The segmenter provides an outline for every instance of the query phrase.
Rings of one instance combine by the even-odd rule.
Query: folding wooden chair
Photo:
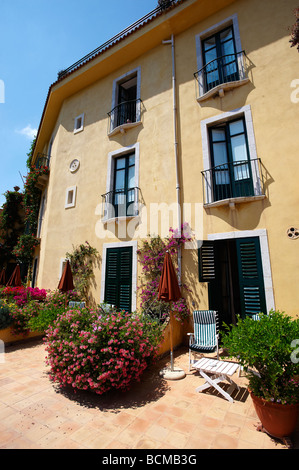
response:
[[[191,370],[192,366],[196,361],[194,358],[195,355],[199,353],[201,354],[206,353],[217,352],[217,359],[219,359],[219,350],[218,341],[219,337],[218,316],[216,311],[210,310],[196,310],[193,312],[194,328],[194,333],[188,333],[189,337],[189,371]]]

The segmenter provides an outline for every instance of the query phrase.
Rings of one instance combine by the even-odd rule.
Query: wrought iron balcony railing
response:
[[[244,83],[244,80],[248,81],[248,70],[249,66],[245,50],[234,54],[225,55],[217,58],[209,62],[198,71],[194,75],[199,87],[199,97],[200,97],[212,90],[223,85],[224,88],[228,88],[234,86],[239,86]]]
[[[204,194],[203,195],[204,204],[209,204],[224,200],[241,198],[242,200],[258,196],[264,196],[264,183],[261,163],[260,159],[249,160],[232,162],[216,166],[208,170],[202,171],[203,187]]]
[[[108,128],[108,134],[112,132],[117,128],[121,126],[126,127],[134,127],[135,123],[139,123],[141,120],[142,103],[141,99],[136,99],[124,102],[123,102],[113,108],[108,114],[109,119]]]
[[[134,217],[139,215],[139,205],[138,207],[140,189],[137,186],[132,188],[112,190],[102,195],[103,207],[102,214],[102,218],[105,220],[121,217]]]
[[[36,168],[39,169],[43,167],[49,167],[50,156],[45,154],[38,153],[35,165]]]

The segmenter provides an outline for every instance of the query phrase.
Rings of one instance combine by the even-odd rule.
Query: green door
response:
[[[199,256],[199,281],[208,283],[209,308],[218,311],[220,324],[224,322],[227,324],[234,323],[238,314],[244,318],[247,315],[251,317],[261,312],[266,313],[266,306],[262,262],[261,258],[259,237],[251,237],[249,238],[229,239],[210,241],[204,241],[198,252]]]
[[[129,312],[131,311],[132,271],[132,247],[123,247],[119,248],[111,248],[107,249],[106,260],[105,294],[104,301],[108,303],[116,306]]]

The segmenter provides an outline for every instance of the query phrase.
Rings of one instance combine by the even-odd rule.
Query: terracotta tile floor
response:
[[[129,392],[123,393],[113,392],[103,397],[87,393],[75,394],[61,390],[48,379],[48,367],[45,364],[45,348],[42,341],[35,340],[30,342],[6,347],[4,362],[0,364],[0,449],[7,449],[260,449],[287,449],[284,443],[256,430],[258,422],[251,400],[246,391],[246,378],[235,375],[235,379],[241,387],[241,391],[234,395],[235,401],[231,403],[210,390],[202,393],[196,393],[195,388],[204,382],[196,371],[188,372],[188,350],[183,347],[175,352],[175,367],[182,367],[187,374],[183,380],[167,381],[158,374],[168,363],[169,357],[159,361],[145,372],[140,383],[134,384]],[[292,439],[294,449],[299,449],[299,423]]]

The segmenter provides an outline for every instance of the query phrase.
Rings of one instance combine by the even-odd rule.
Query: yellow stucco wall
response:
[[[180,7],[185,21],[160,19],[158,32],[163,40],[174,34],[175,44],[179,166],[182,203],[203,204],[202,172],[203,168],[203,154],[201,128],[201,121],[250,105],[257,156],[262,160],[266,178],[266,199],[238,204],[232,209],[227,206],[203,209],[200,216],[202,237],[206,239],[209,235],[245,231],[266,230],[270,257],[270,274],[272,278],[275,307],[293,315],[298,313],[298,292],[296,276],[298,269],[298,240],[290,240],[286,233],[289,226],[299,227],[297,186],[298,172],[298,130],[299,104],[291,101],[291,82],[298,77],[298,52],[289,46],[289,28],[294,22],[293,9],[297,6],[294,0],[280,1],[243,0],[232,2],[217,2],[218,8],[223,4],[224,8],[205,17],[198,1],[193,0]],[[135,50],[121,66],[117,66],[117,54],[113,60],[113,49],[109,51],[109,73],[95,71],[95,80],[92,84],[92,62],[87,66],[90,71],[88,86],[70,96],[63,90],[63,82],[53,87],[53,96],[65,93],[54,128],[49,124],[48,137],[39,141],[37,150],[46,152],[50,136],[54,135],[46,209],[42,227],[37,284],[41,287],[53,289],[58,286],[60,261],[75,246],[87,240],[103,257],[103,244],[121,241],[100,222],[101,196],[106,192],[108,153],[138,144],[140,161],[138,182],[147,211],[152,203],[174,204],[176,200],[176,177],[175,170],[171,65],[171,46],[154,43],[151,33],[144,29],[153,45],[151,49],[142,40],[142,30],[138,32]],[[197,103],[195,82],[193,74],[197,69],[196,36],[233,15],[237,15],[242,46],[250,60],[249,83],[224,94],[224,98],[214,97],[202,103]],[[144,108],[141,125],[111,137],[107,135],[108,120],[107,113],[111,110],[113,81],[128,72],[137,68],[141,71],[141,97]],[[207,284],[199,282],[197,250],[183,250],[182,265],[182,279],[192,288],[188,298],[190,308],[208,308]],[[66,188],[77,186],[76,206],[68,209],[64,209]],[[101,261],[95,270],[94,298],[100,303],[102,265]],[[75,116],[85,114],[84,131],[73,134]],[[75,158],[80,159],[80,169],[75,173],[69,172],[69,164]],[[73,81],[84,83],[84,72],[75,73]],[[43,126],[47,128],[47,116],[52,114],[50,108],[45,115]],[[194,229],[195,214],[189,222]],[[97,62],[106,61],[105,54]],[[134,44],[134,34],[128,41]],[[140,268],[137,264],[137,278],[140,274]],[[66,80],[71,85],[71,77]]]

